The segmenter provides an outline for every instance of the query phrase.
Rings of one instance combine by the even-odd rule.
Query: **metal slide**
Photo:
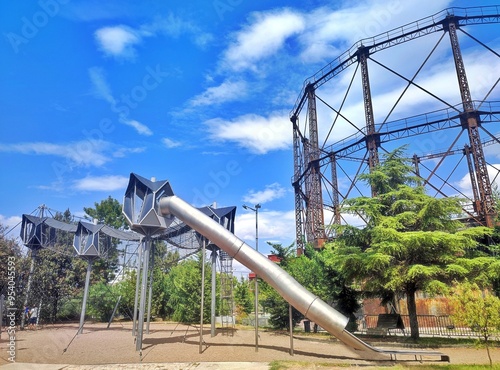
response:
[[[210,218],[178,197],[174,195],[162,197],[160,201],[160,210],[163,216],[173,215],[204,236],[235,259],[251,270],[277,290],[282,297],[306,317],[320,326],[348,346],[359,351],[364,351],[371,354],[383,354],[392,356],[402,355],[421,356],[435,356],[440,357],[440,361],[449,361],[449,356],[437,351],[396,350],[375,348],[361,340],[345,329],[349,319],[343,315],[306,289],[285,271],[276,264],[245,243],[229,231]]]

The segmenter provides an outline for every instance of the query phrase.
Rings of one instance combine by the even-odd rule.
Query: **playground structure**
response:
[[[491,184],[488,174],[488,163],[482,147],[500,143],[500,139],[483,126],[499,121],[500,102],[486,100],[496,87],[496,82],[481,101],[473,101],[456,32],[467,25],[498,23],[500,19],[499,9],[495,6],[460,9],[448,9],[433,16],[360,42],[336,60],[306,81],[302,92],[291,114],[293,129],[295,207],[296,213],[297,246],[299,254],[307,241],[319,247],[330,237],[325,230],[324,182],[329,188],[330,203],[325,205],[332,213],[332,223],[341,223],[340,198],[349,198],[351,190],[360,188],[356,185],[358,173],[374,168],[379,162],[379,150],[384,149],[382,144],[449,129],[461,129],[460,134],[448,143],[447,151],[416,154],[413,158],[416,173],[439,195],[446,195],[443,189],[449,177],[437,173],[446,158],[460,153],[466,158],[472,186],[472,209],[464,209],[464,214],[468,221],[491,226],[494,215]],[[235,207],[218,208],[212,207],[194,208],[175,195],[168,181],[149,180],[132,173],[124,198],[123,212],[132,230],[127,232],[85,222],[69,225],[47,217],[23,216],[22,237],[25,244],[32,252],[31,276],[37,251],[55,243],[59,231],[74,234],[74,249],[76,254],[88,262],[86,281],[79,331],[83,328],[90,273],[93,261],[105,255],[110,238],[138,242],[137,280],[133,319],[133,334],[136,338],[136,350],[141,352],[144,329],[149,333],[154,240],[163,240],[190,255],[201,250],[211,250],[212,272],[212,303],[215,302],[215,267],[218,256],[228,285],[231,280],[231,260],[236,259],[276,289],[280,295],[308,319],[312,320],[348,346],[369,356],[377,354],[390,355],[432,356],[448,362],[448,356],[436,351],[390,350],[376,348],[364,342],[345,329],[348,319],[300,285],[286,272],[234,235]],[[411,78],[406,78],[370,57],[377,52],[438,32],[449,35],[459,84],[461,103],[453,106],[416,82],[417,73]],[[319,97],[318,89],[350,66],[357,63],[359,67],[366,123],[364,128],[357,126],[341,113],[344,102],[337,109]],[[368,68],[369,59],[405,81],[404,91],[381,123],[376,124]],[[411,87],[415,87],[445,106],[441,109],[427,103],[434,111],[422,115],[389,121],[403,95]],[[335,113],[334,124],[341,119],[356,127],[355,135],[332,144],[327,135],[321,147],[319,138],[317,99]],[[355,176],[349,177],[351,184],[346,194],[341,194],[336,169],[342,169],[341,160],[360,163]],[[422,160],[441,158],[434,169],[425,168],[429,173],[426,179],[422,170]],[[463,131],[467,131],[469,142],[462,148],[455,147]],[[471,36],[465,33],[497,57],[498,53]],[[308,124],[303,131],[298,120],[305,115]],[[482,141],[479,135],[480,129],[490,136],[490,140]],[[223,304],[232,310],[232,302],[223,300]],[[215,310],[212,306],[212,331],[214,327]],[[361,159],[355,155],[363,149],[365,153]],[[29,296],[30,282],[28,278],[26,304]],[[431,182],[437,178],[443,183],[436,185]],[[325,176],[330,167],[331,179]],[[307,113],[301,112],[307,102]]]
[[[204,237],[209,243],[217,246],[231,257],[238,261],[251,270],[268,283],[288,302],[307,318],[315,322],[348,346],[356,350],[374,354],[384,354],[392,356],[402,355],[423,356],[437,356],[442,361],[449,361],[448,357],[440,352],[432,351],[390,350],[384,350],[373,347],[359,339],[345,329],[348,319],[319,298],[307,290],[286,272],[273,262],[249,246],[222,225],[174,195],[172,188],[167,181],[148,181],[132,172],[125,196],[123,209],[131,228],[145,233],[165,227],[176,218],[183,222]],[[143,321],[139,320],[137,342],[142,344],[142,329]],[[144,312],[146,300],[141,298],[139,309]],[[137,351],[142,348],[138,343]],[[144,271],[148,268],[146,263]],[[148,248],[146,243],[144,249]]]
[[[131,257],[137,256],[137,276],[134,309],[129,315],[133,322],[133,335],[139,338],[137,348],[141,349],[142,344],[143,326],[148,334],[151,315],[151,307],[154,260],[154,241],[162,241],[179,254],[179,260],[187,258],[205,248],[211,251],[212,275],[212,297],[211,318],[212,336],[215,331],[216,310],[215,303],[215,284],[217,264],[220,263],[220,274],[221,282],[225,288],[221,290],[225,294],[221,299],[221,311],[232,311],[233,306],[232,295],[232,258],[215,246],[210,244],[199,234],[179,220],[171,220],[162,228],[154,228],[146,229],[152,225],[146,223],[140,231],[155,229],[154,239],[150,238],[147,245],[143,234],[132,231],[118,230],[103,224],[98,224],[80,221],[76,224],[66,223],[44,215],[45,206],[40,209],[40,216],[28,215],[23,215],[21,229],[21,237],[26,247],[31,250],[31,264],[25,291],[24,307],[29,303],[33,275],[38,253],[41,249],[49,249],[57,245],[66,244],[73,242],[73,255],[87,261],[86,277],[80,316],[80,323],[77,334],[82,334],[84,326],[92,265],[98,259],[105,259],[113,243],[132,242],[136,244],[135,251],[131,253]],[[233,233],[236,207],[200,207],[200,212],[215,220]],[[133,313],[138,311],[139,303],[139,294],[144,303],[140,306],[142,310],[142,317],[146,316],[146,323]],[[223,323],[223,327],[228,328],[234,327],[234,320],[226,319]],[[154,183],[140,177],[136,177],[139,185],[143,182],[150,184]],[[108,327],[114,316],[120,300],[119,296],[116,305],[109,322]],[[131,261],[125,261],[127,253],[124,249],[124,265],[128,265]],[[149,215],[145,222],[151,222],[153,215]],[[21,320],[21,328],[24,328],[24,314]],[[145,252],[146,248],[150,253],[148,258]],[[142,297],[148,295],[147,299]],[[141,280],[141,270],[143,275]]]
[[[341,201],[354,196],[374,196],[373,191],[358,182],[359,175],[373,170],[380,161],[379,154],[405,145],[416,154],[409,158],[427,190],[438,196],[458,195],[468,200],[461,217],[463,222],[490,227],[494,226],[495,208],[491,183],[500,175],[500,168],[489,161],[484,148],[493,144],[500,144],[499,134],[491,131],[500,119],[499,52],[464,30],[469,27],[476,29],[500,22],[500,5],[465,8],[450,8],[433,15],[360,41],[305,81],[301,92],[290,114],[293,130],[294,173],[292,179],[295,196],[296,244],[298,254],[302,253],[306,241],[318,248],[335,235],[325,225],[348,223],[341,211]],[[439,77],[432,68],[434,59],[441,64],[446,61],[445,69],[448,76],[456,75],[456,86],[443,86],[433,81]],[[482,58],[491,71],[483,70],[472,79],[466,73],[467,64]],[[460,189],[451,179],[460,171],[469,175],[470,191]],[[420,56],[416,49],[429,49],[429,55]],[[420,110],[420,115],[408,117],[408,111]],[[473,51],[465,55],[460,48],[464,45]],[[477,58],[478,51],[485,51],[484,56]],[[450,40],[448,45],[443,41],[447,34]],[[395,58],[400,64],[394,68]]]
[[[136,295],[133,312],[140,312],[137,318],[134,314],[132,334],[136,337],[136,350],[142,354],[143,332],[149,333],[152,275],[151,253],[153,237],[165,240],[179,248],[191,251],[203,249],[203,259],[207,249],[212,251],[212,262],[215,266],[217,255],[226,263],[235,259],[251,270],[277,290],[280,295],[308,319],[316,323],[349,347],[369,357],[377,354],[388,355],[392,358],[400,355],[436,357],[441,361],[449,361],[448,356],[436,351],[393,350],[375,348],[361,340],[345,329],[348,319],[302,286],[279,266],[246,244],[234,235],[234,224],[235,206],[218,209],[210,207],[194,208],[175,195],[168,181],[148,180],[135,174],[131,174],[124,201],[123,211],[133,231],[120,231],[107,226],[81,222],[76,225],[67,224],[48,217],[39,217],[24,215],[21,234],[25,243],[32,251],[49,247],[57,242],[60,233],[74,233],[74,247],[76,254],[88,261],[85,288],[78,334],[82,332],[85,316],[85,311],[92,261],[104,255],[109,242],[102,241],[111,238],[139,241]],[[200,330],[200,354],[203,340],[203,330]],[[214,329],[214,311],[212,307],[212,336]],[[205,304],[201,294],[201,308]],[[204,326],[202,312],[200,326]],[[212,289],[216,285],[213,278]],[[230,308],[233,302],[227,302]]]

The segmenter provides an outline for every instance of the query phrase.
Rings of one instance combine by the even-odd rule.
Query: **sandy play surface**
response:
[[[396,362],[384,357],[365,359],[360,352],[353,352],[338,341],[324,338],[315,338],[296,335],[293,341],[294,355],[290,355],[290,336],[260,329],[259,350],[255,351],[255,333],[253,329],[238,329],[231,333],[219,329],[212,338],[208,324],[204,329],[203,342],[200,354],[200,336],[198,327],[161,322],[153,322],[149,334],[144,333],[142,356],[135,346],[131,323],[113,323],[108,330],[105,324],[86,324],[83,334],[76,335],[79,324],[47,325],[35,331],[16,331],[16,363],[86,365],[127,364],[241,362],[266,363],[277,360],[299,361],[313,365],[318,363],[335,365],[374,366],[393,365],[398,362],[419,364],[412,356],[398,357]],[[489,364],[485,349],[463,348],[440,348],[439,351],[451,357],[451,363]],[[0,365],[8,364],[7,343],[7,334],[2,331]],[[492,350],[493,361],[500,364],[500,348]],[[435,357],[424,357],[425,362],[434,362],[439,359]],[[383,344],[391,348],[399,348],[395,345]]]

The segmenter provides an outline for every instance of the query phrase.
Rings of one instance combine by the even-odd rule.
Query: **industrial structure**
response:
[[[381,160],[381,154],[406,145],[415,155],[409,155],[415,166],[415,174],[420,177],[427,190],[438,196],[456,195],[468,199],[469,205],[464,207],[462,217],[471,223],[492,227],[495,219],[495,206],[492,191],[492,183],[499,175],[500,167],[488,162],[484,147],[500,144],[500,133],[492,131],[500,116],[500,53],[494,47],[481,42],[479,38],[468,32],[468,28],[478,30],[500,22],[500,6],[450,8],[428,17],[369,38],[362,39],[341,55],[305,81],[301,92],[290,114],[293,130],[294,175],[292,179],[295,195],[295,212],[297,253],[301,253],[306,242],[318,248],[334,236],[327,225],[347,223],[341,211],[341,201],[356,196],[374,196],[373,192],[358,181],[360,174],[374,169]],[[483,63],[491,68],[491,72],[484,70],[471,79],[466,72],[467,66],[476,60],[478,51],[484,51],[488,57]],[[445,65],[439,72],[456,76],[456,85],[442,86],[433,67]],[[470,190],[464,190],[457,185],[458,174],[469,173]],[[461,49],[461,44],[473,51],[465,55]],[[429,49],[428,55],[419,55],[421,49]],[[417,110],[419,115],[407,115]],[[396,60],[398,65],[398,71],[394,66]]]

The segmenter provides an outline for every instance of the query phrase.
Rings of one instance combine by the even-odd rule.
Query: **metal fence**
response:
[[[451,337],[462,337],[477,338],[479,333],[473,328],[455,326],[450,316],[446,315],[417,315],[420,336]],[[358,320],[358,332],[365,334],[371,329],[377,329],[378,315],[365,315]],[[389,333],[392,335],[410,335],[410,324],[408,315],[401,315],[405,327],[404,331],[397,329],[391,329]],[[498,336],[490,339],[494,339],[499,340]]]

